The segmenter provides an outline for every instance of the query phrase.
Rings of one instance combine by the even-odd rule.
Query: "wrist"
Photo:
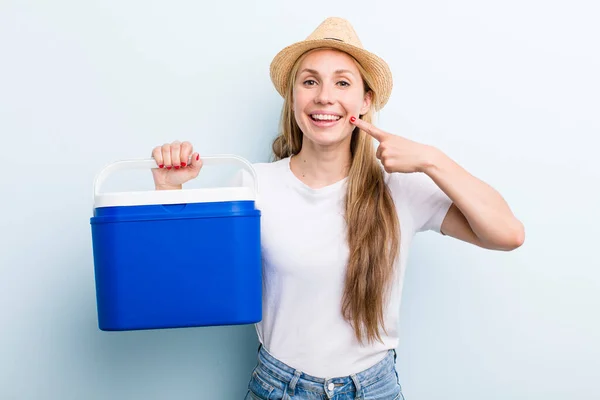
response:
[[[429,175],[435,169],[439,167],[443,160],[444,154],[442,151],[433,146],[425,145],[426,146],[423,152],[423,157],[420,164],[418,170]]]
[[[155,185],[155,189],[158,190],[178,190],[182,189],[182,185]]]

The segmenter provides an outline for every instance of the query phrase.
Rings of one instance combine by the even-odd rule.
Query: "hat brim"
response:
[[[373,104],[375,109],[379,110],[385,106],[391,94],[393,84],[391,71],[387,63],[382,59],[374,54],[363,49],[334,39],[317,39],[315,40],[307,40],[290,45],[279,52],[274,58],[270,66],[270,77],[276,89],[282,97],[285,97],[290,73],[295,63],[301,55],[308,51],[319,48],[333,48],[347,53],[356,59],[365,70],[369,72],[373,80],[373,85],[372,89],[376,92],[377,104]]]

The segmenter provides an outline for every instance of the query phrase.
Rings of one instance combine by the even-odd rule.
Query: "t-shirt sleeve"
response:
[[[441,233],[441,225],[449,209],[452,204],[452,200],[440,189],[430,177],[423,173],[399,174],[396,173],[391,175],[391,182],[395,181],[395,185],[390,185],[392,191],[396,190],[394,198],[405,202],[408,207],[413,218],[415,232],[422,232],[430,230]]]

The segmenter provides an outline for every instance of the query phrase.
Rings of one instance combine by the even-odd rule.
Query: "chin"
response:
[[[336,135],[327,136],[322,134],[312,134],[308,135],[304,134],[305,138],[317,145],[324,146],[331,146],[338,145],[346,141],[350,141],[348,136]]]

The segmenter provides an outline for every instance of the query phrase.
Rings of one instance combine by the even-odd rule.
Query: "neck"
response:
[[[347,176],[351,161],[350,148],[324,149],[316,149],[310,146],[303,146],[301,150],[297,155],[293,156],[290,162],[290,167],[293,173],[301,180],[310,187],[317,188],[328,186],[339,181]]]

